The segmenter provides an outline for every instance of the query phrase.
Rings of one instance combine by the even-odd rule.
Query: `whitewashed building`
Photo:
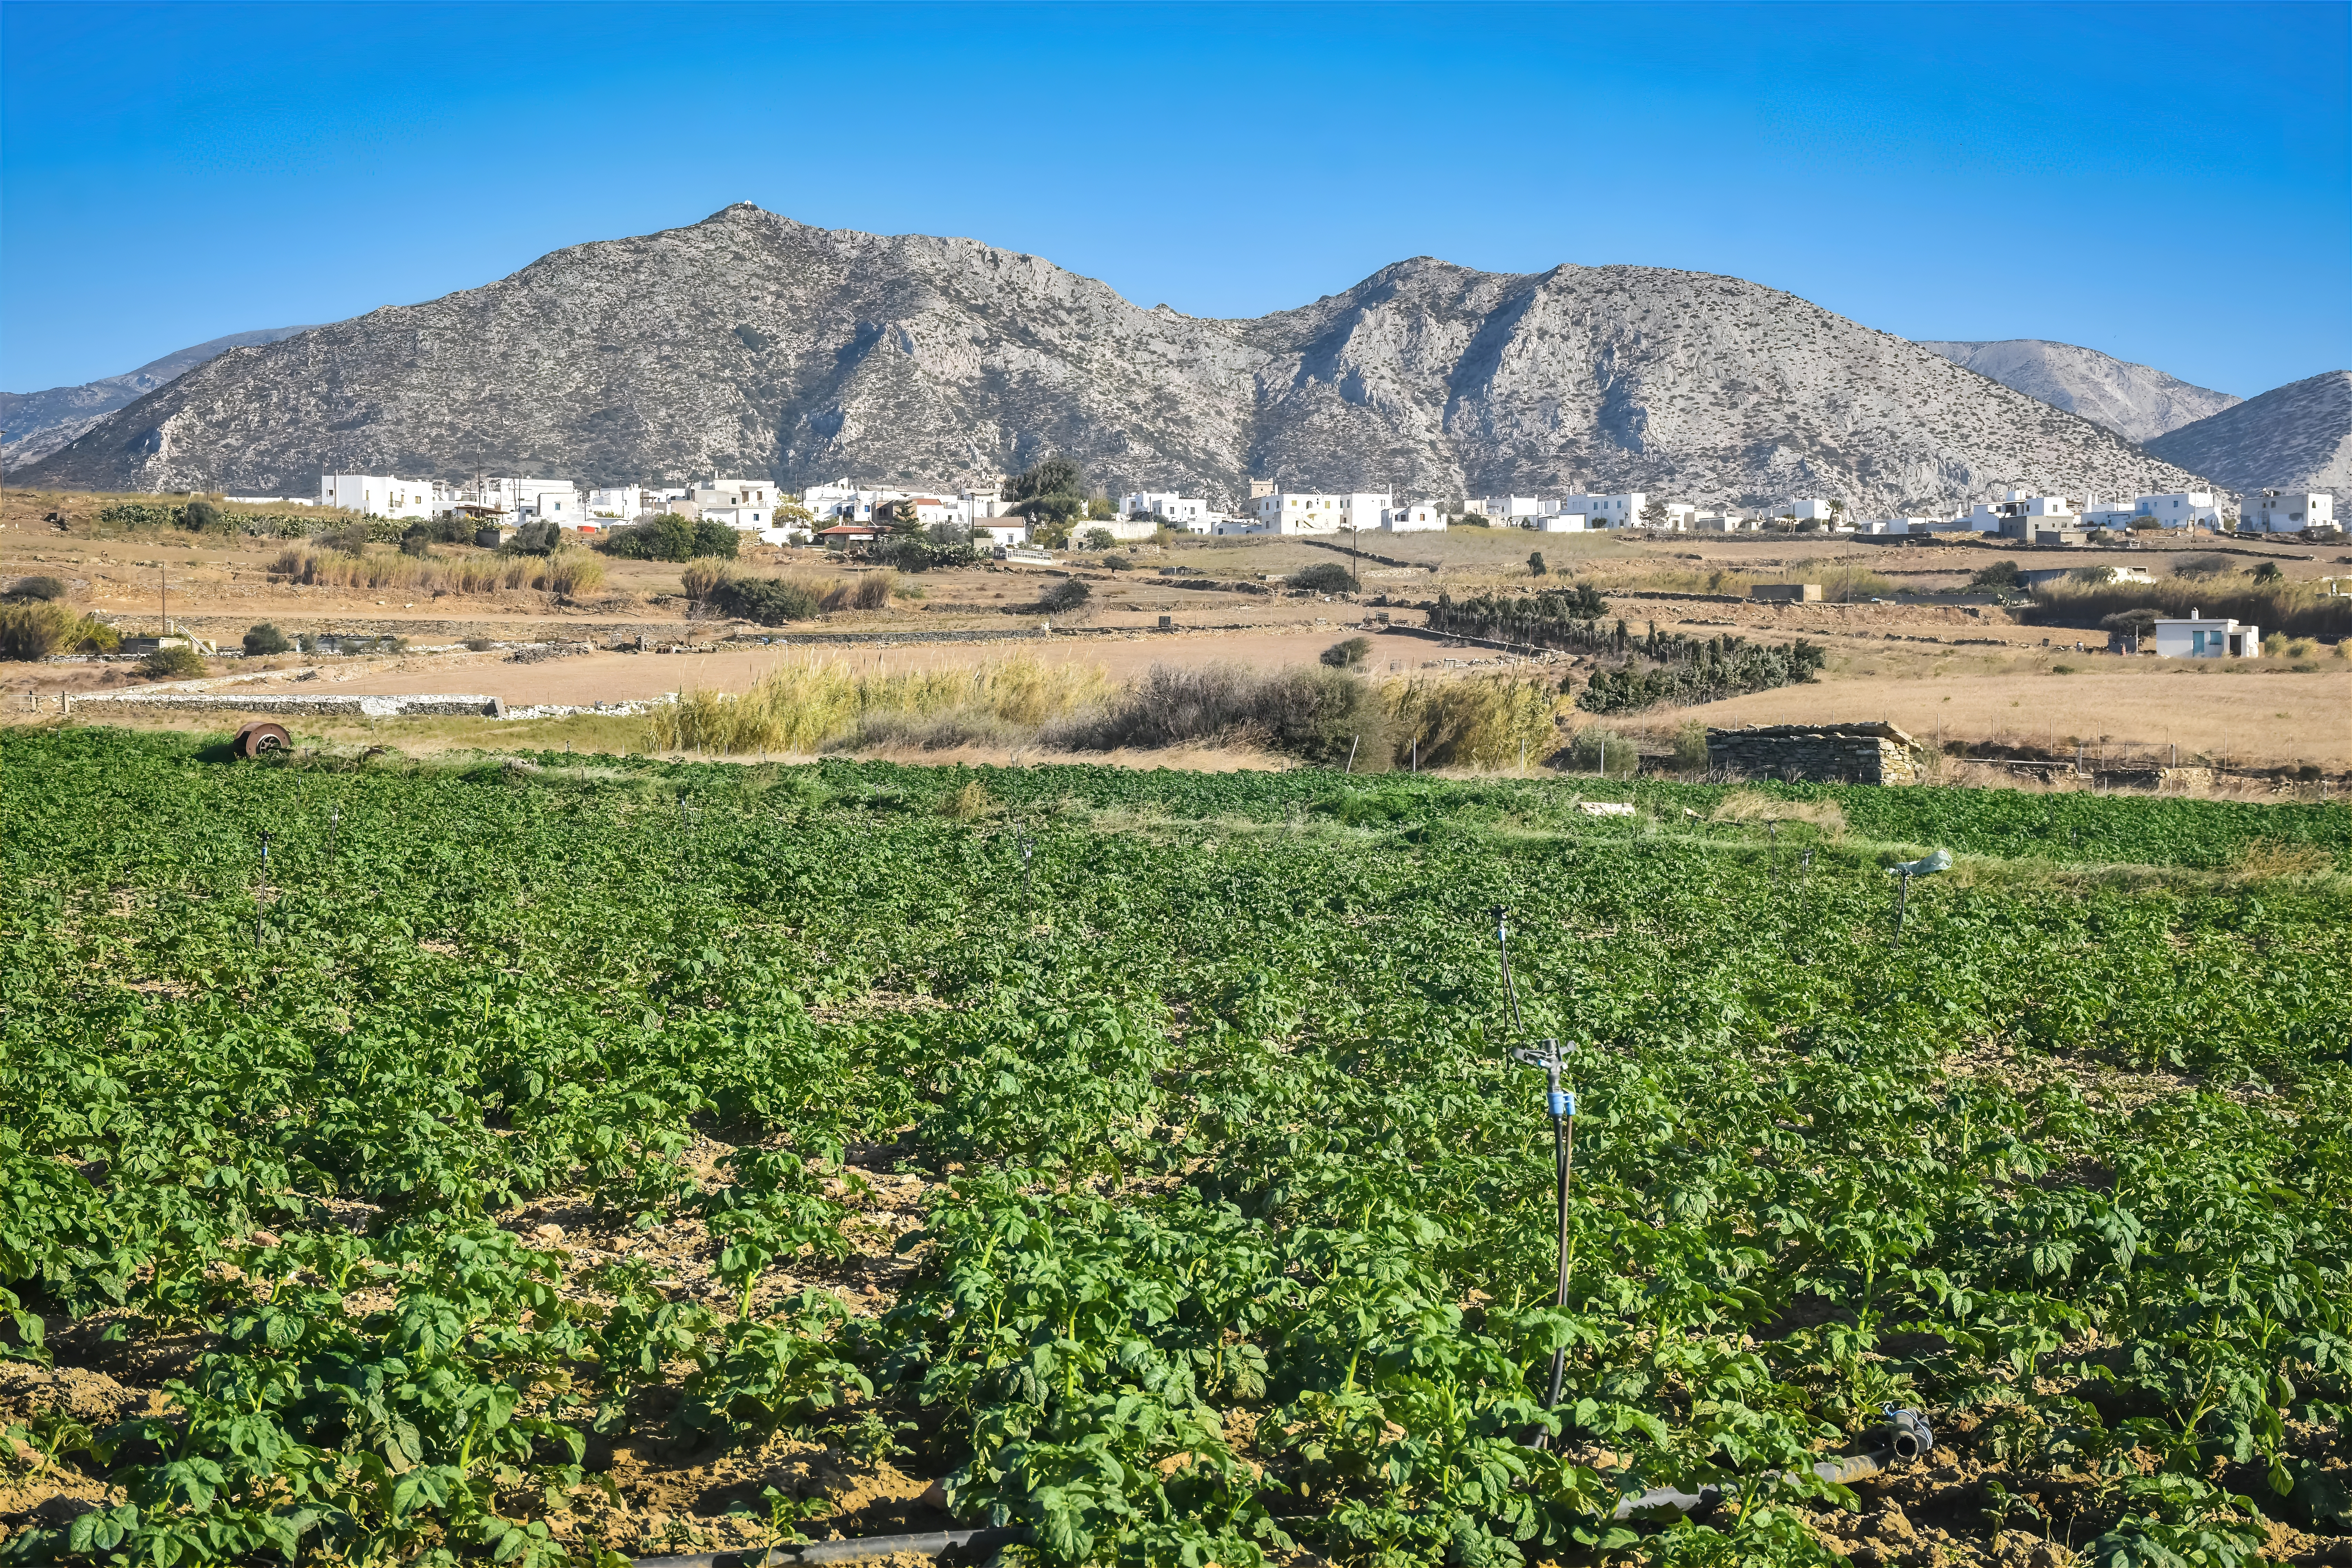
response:
[[[1031,537],[1027,520],[1014,516],[981,518],[971,524],[974,544],[1000,546],[1014,546],[1026,544]]]
[[[1727,533],[1745,531],[1761,531],[1761,519],[1746,518],[1735,511],[1727,510],[1718,512],[1700,510],[1692,514],[1689,527],[1694,531]]]
[[[1147,515],[1160,519],[1170,527],[1195,532],[1205,532],[1213,510],[1205,500],[1183,497],[1174,492],[1133,492],[1122,498],[1118,510],[1123,517]]]
[[[435,485],[428,479],[404,479],[390,476],[321,474],[320,501],[320,505],[348,509],[366,515],[390,519],[425,519],[435,515]]]
[[[1580,514],[1586,516],[1590,527],[1595,529],[1622,529],[1638,525],[1649,498],[1643,492],[1633,492],[1621,495],[1571,495],[1561,497],[1557,505],[1558,512]]]
[[[1443,531],[1446,526],[1446,517],[1437,507],[1427,505],[1413,505],[1400,507],[1391,505],[1381,511],[1380,526],[1383,531],[1392,532],[1423,531]]]
[[[1382,514],[1393,505],[1393,497],[1385,492],[1313,493],[1277,491],[1258,498],[1252,503],[1259,531],[1286,535],[1336,532],[1349,529],[1374,530],[1381,528]]]
[[[2248,493],[2241,509],[2239,531],[2270,533],[2303,531],[2312,527],[2332,527],[2334,497],[2331,493],[2289,492],[2267,489]]]
[[[1589,520],[1583,513],[1547,513],[1531,521],[1531,526],[1538,531],[1551,533],[1585,532],[1590,529]]]
[[[590,522],[599,525],[627,522],[648,514],[647,490],[641,485],[591,489],[585,505],[586,517]]]
[[[2185,528],[2200,526],[2217,530],[2221,518],[2211,492],[2176,492],[2168,494],[2138,496],[2135,504],[2135,516],[2151,519],[2163,528]]]
[[[2154,623],[2155,652],[2157,658],[2259,658],[2260,654],[2260,627],[2242,624],[2231,618],[2199,617],[2193,608],[2189,618],[2158,619]]]
[[[1832,501],[1820,498],[1801,498],[1786,502],[1776,515],[1794,518],[1799,521],[1830,521],[1835,514]]]
[[[2000,501],[1978,503],[1966,518],[1971,531],[1999,533],[2005,524],[2033,519],[2063,520],[2071,524],[2079,515],[2073,511],[2064,496],[2039,495],[2021,489],[2010,489]]]
[[[1492,525],[1529,526],[1533,519],[1543,514],[1546,510],[1540,497],[1506,496],[1477,498],[1466,503],[1468,511],[1486,517]]]

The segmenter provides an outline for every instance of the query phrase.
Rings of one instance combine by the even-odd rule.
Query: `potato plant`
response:
[[[1829,1563],[1855,1496],[1804,1474],[1811,1458],[1866,1446],[1888,1403],[1926,1410],[1970,1480],[1937,1493],[1949,1560],[1995,1560],[2020,1531],[2103,1564],[2257,1563],[2282,1535],[2343,1550],[2352,1353],[2352,1068],[2347,1065],[2345,810],[1937,790],[1783,789],[1774,798],[1841,805],[1846,835],[1713,817],[1720,789],[1111,770],[675,766],[617,759],[229,763],[180,739],[68,729],[0,731],[0,1355],[121,1372],[134,1350],[169,1363],[154,1412],[97,1429],[24,1412],[17,1449],[109,1489],[75,1517],[15,1520],[16,1561],[608,1563],[638,1549],[582,1522],[611,1442],[639,1436],[751,1452],[780,1433],[855,1453],[898,1445],[962,1518],[1024,1527],[1040,1563],[1250,1567],[1305,1546],[1347,1564]],[[1488,909],[1511,905],[1526,1033],[1564,1038],[1580,1097],[1568,1306],[1554,1306],[1552,1150],[1537,1076],[1513,1064]],[[705,1300],[646,1263],[586,1267],[510,1216],[554,1194],[629,1226],[695,1228],[720,1291]],[[881,1300],[835,1289],[872,1180],[898,1167],[931,1184],[899,1283]],[[1886,864],[1939,842],[1960,868],[1911,888],[1904,944],[1889,949]],[[1738,1487],[1712,1514],[1612,1520],[1618,1499],[1656,1485]],[[2221,871],[2254,846],[2306,846],[2319,870],[2254,879]],[[1576,810],[1597,789],[1642,807],[1631,823]],[[1561,1405],[1543,1399],[1554,1351],[1567,1357]]]

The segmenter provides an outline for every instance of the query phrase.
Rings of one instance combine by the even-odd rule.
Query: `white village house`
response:
[[[1258,497],[1252,502],[1257,525],[1253,531],[1288,535],[1332,533],[1349,529],[1368,531],[1380,529],[1383,513],[1393,506],[1393,497],[1387,492],[1318,493],[1274,491]]]
[[[2312,528],[2326,528],[2334,525],[2332,492],[2290,492],[2265,489],[2247,494],[2241,510],[2239,531],[2269,533],[2303,531]]]
[[[401,479],[390,476],[321,474],[320,505],[344,508],[367,515],[389,519],[425,519],[435,515],[435,486],[431,480]]]
[[[1183,497],[1174,492],[1135,492],[1123,497],[1119,504],[1121,517],[1150,516],[1159,519],[1170,527],[1197,533],[1208,533],[1215,515],[1204,499]]]
[[[1637,526],[1649,499],[1643,491],[1611,496],[1580,494],[1562,496],[1557,504],[1558,513],[1580,514],[1588,518],[1588,527],[1594,529],[1621,529]]]
[[[2201,618],[2193,608],[2189,617],[2174,619],[2158,618],[2154,624],[2155,655],[2158,658],[2260,658],[2260,627],[2242,624],[2232,618]]]

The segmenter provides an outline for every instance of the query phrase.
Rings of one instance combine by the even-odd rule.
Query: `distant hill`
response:
[[[1344,292],[1254,321],[1215,321],[1135,306],[1098,281],[967,239],[825,231],[740,204],[688,227],[562,249],[493,284],[226,353],[122,409],[18,476],[18,482],[97,489],[303,489],[322,468],[457,479],[482,468],[609,482],[743,472],[794,487],[840,478],[946,485],[990,482],[1050,451],[1070,456],[1108,489],[1178,489],[1238,510],[1250,475],[1318,489],[1393,486],[1415,499],[1633,489],[1748,508],[1818,494],[1871,513],[1939,511],[2011,484],[2058,491],[2182,489],[2193,479],[2089,422],[1785,293],[1733,278],[1649,268],[1561,266],[1536,275],[1487,274],[1423,257],[1393,264]]]
[[[2155,369],[2072,344],[2029,339],[1984,342],[1919,342],[1920,346],[2018,391],[2097,423],[2137,444],[2145,445],[2162,434],[2240,404],[2237,395],[2194,385]]]
[[[2225,488],[2241,492],[2262,488],[2330,492],[2341,498],[2352,492],[2352,370],[2328,372],[2273,390],[2148,442],[2150,452],[2210,477]]]
[[[174,352],[128,373],[76,386],[58,387],[29,394],[0,393],[0,427],[7,437],[0,446],[0,468],[14,470],[63,447],[108,415],[231,348],[273,342],[311,329],[298,326],[235,333]]]

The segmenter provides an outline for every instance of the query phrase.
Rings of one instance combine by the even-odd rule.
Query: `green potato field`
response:
[[[1148,772],[1101,767],[696,766],[551,755],[433,763],[386,754],[230,763],[224,746],[95,729],[0,731],[0,1384],[5,1552],[16,1563],[593,1563],[975,1524],[1020,1532],[1007,1560],[1040,1564],[1951,1563],[2155,1565],[2347,1561],[2352,1550],[2352,809],[2032,793]],[[1545,1078],[1509,1052],[1558,1038],[1576,1101],[1564,1306]],[[1880,1443],[1889,1405],[1924,1414],[1935,1449],[1848,1489],[1807,1467]],[[1909,886],[1897,946],[1892,864],[1943,847],[1956,866]],[[1661,1486],[1721,1494],[1692,1515],[1618,1503]],[[1507,907],[1517,1026],[1495,935]]]

